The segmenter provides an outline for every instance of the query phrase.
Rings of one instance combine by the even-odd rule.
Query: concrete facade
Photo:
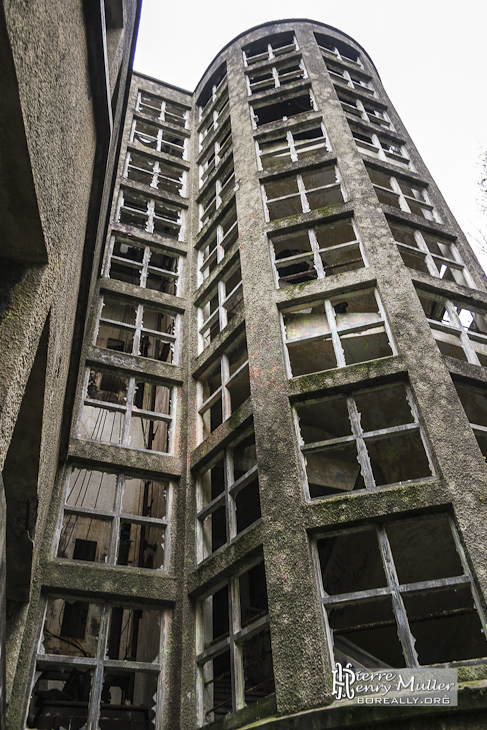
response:
[[[485,276],[389,100],[369,55],[348,36],[324,24],[294,20],[262,25],[243,34],[222,50],[192,93],[135,73],[132,80],[103,254],[93,265],[88,313],[67,453],[62,451],[42,526],[35,598],[31,598],[9,712],[9,727],[58,728],[230,729],[256,727],[290,730],[395,725],[401,728],[481,728],[486,705],[485,548],[487,425],[487,295]],[[332,669],[337,660],[361,668],[457,666],[460,685],[458,708],[366,708],[333,697]]]

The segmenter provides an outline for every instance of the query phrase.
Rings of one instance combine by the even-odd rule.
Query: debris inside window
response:
[[[158,687],[158,676],[162,669],[161,630],[162,616],[159,610],[92,603],[84,601],[53,598],[48,598],[41,648],[37,657],[36,677],[29,708],[27,727],[50,730],[61,728],[80,730],[88,725],[105,730],[130,730],[135,727],[147,730],[154,730],[160,719],[162,700],[161,691]],[[91,690],[101,685],[101,696]]]
[[[403,383],[387,387],[365,390],[349,396],[342,395],[322,400],[299,404],[296,408],[298,418],[304,469],[306,473],[310,498],[350,492],[363,489],[430,477],[432,473],[431,461],[427,456],[425,440],[421,430],[415,404],[409,389]]]
[[[271,241],[274,263],[280,288],[299,283],[304,283],[311,280],[354,270],[364,266],[364,262],[361,245],[352,219],[347,218],[310,229],[304,229],[273,237]]]

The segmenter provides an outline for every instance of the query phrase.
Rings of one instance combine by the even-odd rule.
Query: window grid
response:
[[[296,38],[293,33],[291,40],[286,33],[286,37],[281,40],[277,39],[272,39],[268,42],[262,41],[252,45],[259,47],[260,46],[265,49],[253,53],[249,48],[243,50],[244,65],[247,66],[263,61],[268,61],[285,54],[293,53],[299,50]]]
[[[417,229],[408,228],[389,222],[396,244],[406,264],[411,268],[421,270],[418,264],[414,265],[410,258],[411,256],[424,263],[427,273],[435,277],[447,280],[451,279],[458,284],[467,286],[471,288],[476,288],[471,276],[454,244],[442,238],[436,234],[426,234]],[[436,252],[432,253],[431,249]]]
[[[348,445],[355,446],[357,451],[356,460],[359,466],[364,488],[372,490],[384,484],[377,484],[367,445],[397,435],[408,435],[415,434],[419,435],[426,457],[430,473],[408,481],[429,479],[435,471],[431,454],[421,426],[417,407],[409,387],[405,386],[405,395],[408,412],[401,415],[410,422],[371,430],[364,429],[362,422],[364,413],[359,410],[357,399],[362,394],[376,393],[378,401],[387,397],[387,392],[401,386],[393,385],[359,392],[345,397],[348,417],[351,428],[351,434],[342,436],[337,436],[323,440],[306,442],[303,437],[298,404],[295,411],[296,424],[302,457],[303,473],[307,476],[307,457],[316,454],[336,453],[342,447]],[[332,404],[344,399],[344,396],[331,397],[325,401],[321,399],[306,401],[303,405],[318,405],[322,403]],[[342,486],[343,492],[337,486],[331,496],[355,492],[357,487],[352,484],[352,489]],[[308,475],[305,479],[308,499],[312,499],[308,484],[309,480]],[[396,482],[386,482],[390,485]]]
[[[355,142],[359,150],[365,154],[369,155],[388,163],[395,164],[404,168],[414,171],[414,167],[409,157],[405,146],[393,140],[389,140],[374,133],[364,133],[351,127],[352,134]]]
[[[437,295],[427,294],[418,289],[418,294],[434,337],[442,354],[466,361],[474,365],[487,366],[487,313],[480,308],[465,307],[460,303]]]
[[[63,645],[72,644],[78,649],[78,655],[70,649],[72,655],[51,654],[45,651],[40,637],[37,658],[36,684],[43,681],[52,682],[53,692],[59,692],[57,688],[67,672],[66,684],[73,683],[81,673],[90,678],[89,695],[74,703],[67,694],[61,695],[66,703],[62,722],[73,718],[72,714],[66,715],[66,710],[76,713],[77,719],[82,715],[86,722],[83,726],[90,730],[99,727],[99,719],[110,722],[113,711],[125,716],[119,720],[122,724],[130,717],[143,714],[145,727],[149,730],[163,730],[162,710],[164,702],[164,653],[169,621],[168,612],[125,604],[119,605],[108,603],[100,604],[84,599],[64,601],[60,614],[65,616],[68,604],[86,606],[88,622],[90,613],[96,612],[99,629],[96,639],[96,648],[92,656],[87,656],[77,641],[66,640]],[[109,658],[111,653],[110,644],[116,631],[116,611],[127,622],[138,623],[138,617],[153,615],[158,624],[157,630],[150,618],[152,629],[151,654],[155,655],[155,659],[148,661]],[[116,705],[101,696],[105,686],[110,697],[113,688],[120,688],[122,696],[128,689],[122,690],[122,676],[127,678],[126,684],[131,681],[145,683],[150,676],[156,695],[145,699],[152,702],[152,706],[148,706],[134,695],[122,705]],[[58,637],[47,628],[52,622],[51,614],[62,599],[48,597],[44,615],[44,633],[52,639]],[[32,703],[26,725],[31,728],[48,726],[37,725]],[[123,652],[123,640],[118,636],[119,652]],[[59,711],[63,700],[56,702]],[[52,719],[52,710],[46,715]],[[138,633],[132,626],[134,636]],[[33,700],[37,694],[34,687]]]
[[[238,224],[235,203],[230,210],[209,236],[205,236],[200,246],[198,253],[199,264],[198,273],[198,285],[200,285],[212,272],[223,259],[226,253],[232,245],[238,238]]]
[[[272,666],[272,654],[269,635],[270,625],[266,594],[251,620],[245,620],[244,600],[250,589],[244,587],[245,577],[259,567],[263,570],[263,563],[259,563],[253,568],[231,578],[215,592],[197,602],[197,644],[196,648],[197,682],[196,700],[198,726],[205,725],[229,712],[236,712],[257,699],[271,694],[274,690],[274,684]],[[263,637],[265,634],[267,639],[262,659],[267,662],[267,679],[248,690],[246,670],[254,659],[245,656],[247,643],[254,637]],[[212,641],[213,633],[211,626],[213,621],[213,612],[217,610],[214,600],[222,591],[226,592],[225,601],[228,605],[228,630]],[[229,667],[224,675],[215,676],[212,660],[229,652]],[[222,702],[217,700],[217,683],[225,679],[230,688],[226,688],[227,699]],[[250,699],[247,695],[259,690],[260,697]],[[270,660],[266,660],[266,656],[271,656]]]
[[[167,236],[179,240],[183,240],[183,232],[184,212],[183,208],[161,199],[151,198],[139,192],[121,188],[120,192],[116,220],[123,224],[133,226],[148,232]]]
[[[384,172],[379,172],[375,170],[368,168],[369,175],[379,201],[383,204],[392,206],[409,213],[422,216],[427,220],[431,220],[440,223],[442,222],[440,217],[430,201],[426,188],[414,186],[406,180],[392,176]]]
[[[108,334],[114,334],[123,344],[123,351],[136,356],[150,357],[176,365],[178,361],[178,345],[180,338],[180,317],[176,312],[159,308],[148,302],[144,303],[138,303],[125,299],[114,297],[110,294],[102,294],[100,298],[96,330],[93,344],[97,344],[101,329],[105,328]],[[116,319],[104,316],[103,311],[106,305],[110,310],[112,303],[115,308],[114,315],[118,311],[122,319]],[[158,328],[144,326],[144,313],[147,320],[151,320]],[[111,349],[108,343],[106,349]]]
[[[316,40],[319,48],[325,55],[324,57],[330,57],[331,54],[341,61],[348,63],[352,63],[358,66],[359,68],[363,68],[359,53],[343,45],[341,53],[332,38],[325,38],[321,36],[316,36]]]
[[[200,125],[199,140],[199,148],[200,152],[205,149],[212,132],[221,126],[229,108],[229,101],[228,92],[226,92],[221,94],[215,105],[212,112],[209,112],[202,121]]]
[[[211,182],[211,186],[204,194],[199,204],[200,216],[200,231],[204,228],[213,217],[218,210],[228,201],[235,191],[235,174],[232,157],[221,171],[219,175]]]
[[[394,127],[385,109],[381,109],[363,103],[360,98],[353,96],[345,96],[340,87],[335,86],[336,93],[344,111],[373,125],[379,126],[383,129],[394,131]]]
[[[189,110],[176,102],[172,102],[144,91],[139,90],[137,100],[136,111],[147,114],[153,118],[163,122],[172,124],[184,128],[188,128],[189,116],[188,112]]]
[[[212,462],[207,468],[199,472],[197,479],[197,558],[199,563],[205,559],[222,544],[230,544],[244,529],[257,521],[251,517],[251,522],[239,528],[238,519],[240,508],[237,503],[239,496],[245,494],[245,499],[249,501],[249,492],[252,500],[257,502],[258,510],[252,505],[254,512],[253,516],[260,520],[260,503],[259,496],[251,493],[247,488],[256,483],[258,488],[258,468],[255,453],[255,441],[252,429],[247,431],[234,441],[221,453]],[[237,472],[234,456],[238,446],[244,441],[249,442],[253,442],[254,453],[253,458],[247,456],[247,461],[252,464],[244,473],[240,473],[243,469],[240,464]],[[214,547],[214,534],[216,530],[213,524],[215,513],[219,510],[224,510],[225,538],[220,537],[218,545]],[[213,467],[222,465],[223,477],[223,485],[220,493],[213,497],[211,474]],[[210,478],[211,484],[206,483]]]
[[[282,136],[256,140],[256,147],[259,169],[266,169],[302,159],[323,152],[328,152],[331,148],[325,132],[323,124],[303,127],[285,132]]]
[[[333,223],[316,228],[303,230],[271,238],[271,257],[276,271],[276,285],[282,287],[332,275],[363,267],[366,261],[362,244],[359,238],[353,219],[342,219]],[[320,244],[319,236],[322,241],[327,238],[327,233],[340,228],[344,231],[338,235],[339,243],[324,246]],[[307,240],[310,251],[299,252],[299,248],[303,248],[302,238]]]
[[[197,381],[197,393],[199,424],[199,443],[209,436],[221,423],[226,421],[250,396],[249,364],[245,334],[228,345],[225,351],[221,356],[214,358],[209,362],[205,371]]]
[[[176,399],[176,387],[166,382],[149,382],[141,377],[128,374],[122,376],[113,371],[103,368],[87,368],[83,390],[84,396],[78,426],[78,438],[85,439],[127,447],[168,453],[172,450],[173,422]]]
[[[291,177],[264,182],[261,187],[266,222],[293,215],[297,212],[307,213],[321,207],[343,203],[346,199],[339,171],[336,166],[329,166],[303,172]],[[272,197],[268,194],[274,185],[278,186],[292,181],[296,181],[297,190],[285,194]],[[286,200],[292,206],[296,206],[296,200],[300,201],[301,212],[290,207],[288,212],[282,205],[286,206]],[[327,177],[331,178],[333,173],[334,179],[328,183]],[[321,184],[317,184],[320,175],[322,179]]]
[[[115,236],[111,236],[107,263],[105,269],[104,276],[108,278],[119,279],[123,281],[130,279],[130,283],[143,288],[154,289],[178,296],[180,295],[180,274],[182,266],[181,256],[162,248],[158,248],[144,243],[136,243],[132,240],[126,241]],[[156,262],[162,264],[157,266],[150,262]]]
[[[304,304],[298,303],[282,310],[281,317],[283,337],[285,345],[285,357],[289,377],[316,372],[334,367],[344,367],[348,365],[397,354],[385,312],[378,293],[375,289],[345,292],[330,299],[318,299]],[[325,351],[321,354],[322,360],[318,365],[315,355],[311,358],[310,347],[315,344],[327,344],[331,352]],[[303,311],[305,316],[314,309],[319,310],[313,315],[315,322],[292,322]],[[380,335],[380,341],[377,354],[373,351],[372,339]],[[346,313],[351,301],[354,310],[354,298],[358,303],[357,312]],[[301,356],[299,360],[294,353],[294,365],[291,350],[299,345]],[[363,350],[353,349],[353,343],[357,349],[359,342],[358,338],[363,339]],[[360,298],[366,300],[365,306],[370,310],[377,310],[363,312],[364,305],[359,302]],[[308,368],[299,373],[294,371],[302,368],[304,362]]]
[[[222,128],[213,143],[209,144],[199,165],[200,176],[199,183],[200,189],[205,184],[212,174],[226,159],[229,152],[232,148],[232,138],[230,122],[228,121]]]
[[[187,160],[187,138],[181,135],[176,132],[134,117],[129,142],[134,143],[139,142],[145,146],[160,152],[185,160]]]
[[[288,96],[284,99],[280,101],[270,101],[265,104],[257,102],[260,105],[250,105],[250,111],[253,129],[255,130],[268,124],[284,121],[291,119],[295,116],[304,114],[310,112],[317,111],[317,105],[312,90],[304,88],[299,96]]]
[[[337,81],[348,86],[356,91],[363,92],[373,97],[378,97],[377,93],[368,75],[357,75],[357,73],[351,72],[348,69],[341,65],[333,62],[324,57],[325,65],[331,77],[332,81]]]
[[[227,78],[226,70],[217,82],[212,84],[207,101],[203,104],[199,104],[199,117],[200,121],[202,120],[212,103],[216,101],[217,97],[226,84]]]
[[[126,158],[123,173],[123,177],[175,195],[186,197],[186,174],[185,170],[169,164],[167,162],[129,151]]]
[[[217,283],[216,287],[210,290],[198,309],[198,328],[200,352],[202,352],[227,325],[242,309],[243,295],[239,254],[236,260],[230,268]]]
[[[264,91],[272,90],[307,78],[307,73],[303,61],[296,59],[282,62],[280,65],[274,65],[260,70],[253,73],[248,73],[246,77],[247,81],[249,96]]]
[[[416,618],[406,609],[405,602],[410,597],[430,591],[430,595],[434,592],[452,588],[455,592],[463,587],[469,589],[473,611],[478,614],[480,631],[485,634],[483,612],[477,596],[459,537],[453,519],[448,514],[443,518],[447,521],[461,570],[461,574],[429,580],[422,580],[404,583],[399,580],[397,563],[399,556],[397,552],[392,550],[389,529],[398,525],[412,524],[421,525],[427,530],[432,517],[422,517],[341,531],[337,533],[327,533],[324,538],[342,537],[370,531],[376,536],[386,583],[384,587],[375,588],[346,593],[328,594],[324,588],[317,543],[319,539],[314,544],[314,557],[329,646],[333,661],[352,661],[356,666],[374,669],[382,666],[386,667],[391,665],[377,663],[367,664],[371,660],[377,662],[376,658],[367,652],[358,660],[337,648],[333,630],[327,613],[335,609],[343,609],[349,606],[363,606],[365,602],[382,597],[391,597],[395,627],[402,651],[403,667],[418,667],[429,663],[420,664],[415,638],[410,622]],[[424,563],[428,562],[428,555],[424,555]],[[481,642],[485,645],[485,635]],[[453,666],[457,666],[459,662],[453,662]],[[444,516],[435,516],[437,520]],[[454,609],[451,614],[456,614]],[[444,662],[434,662],[440,664]]]
[[[169,517],[171,513],[172,489],[168,482],[122,473],[117,474],[74,466],[70,468],[66,478],[64,502],[64,514],[57,543],[57,558],[79,560],[131,567],[167,570],[169,566]],[[77,552],[77,543],[85,543],[89,538],[96,543],[96,551],[89,555]]]

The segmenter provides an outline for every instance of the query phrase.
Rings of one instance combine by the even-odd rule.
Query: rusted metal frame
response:
[[[392,553],[385,528],[382,525],[377,527],[377,532],[383,565],[389,585],[391,589],[392,605],[397,624],[398,634],[403,650],[407,665],[410,667],[416,667],[420,665],[415,647],[415,642],[409,624],[403,600],[399,590],[399,581],[397,576]]]

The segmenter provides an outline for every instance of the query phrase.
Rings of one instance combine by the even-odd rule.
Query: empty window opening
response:
[[[296,409],[298,420],[303,463],[310,498],[349,493],[363,489],[430,477],[433,470],[427,454],[426,442],[420,426],[416,405],[408,387],[401,383],[382,388],[363,391],[351,396],[340,396],[324,400],[298,405]]]
[[[183,208],[167,201],[149,197],[141,193],[126,189],[122,189],[120,193],[117,217],[117,221],[123,224],[140,229],[149,233],[154,233],[183,241]]]
[[[200,115],[200,119],[201,119],[223,89],[226,83],[227,78],[226,63],[224,63],[217,69],[206,84],[199,97],[197,103],[199,107]]]
[[[442,354],[477,365],[487,366],[487,312],[482,308],[465,307],[460,303],[438,296],[418,291],[419,298],[437,344]]]
[[[391,206],[409,213],[414,214],[431,221],[442,222],[438,214],[431,203],[429,197],[425,188],[414,187],[406,180],[394,177],[371,168],[367,168],[368,173],[375,190],[378,199],[382,204]]]
[[[353,137],[359,150],[365,154],[389,163],[395,164],[406,169],[414,170],[404,145],[395,139],[374,133],[365,133],[358,130],[355,126],[350,125]]]
[[[78,438],[123,446],[131,448],[165,452],[170,451],[171,439],[172,412],[174,408],[175,389],[172,385],[146,381],[132,375],[120,375],[116,371],[101,368],[87,370],[83,405],[78,427]]]
[[[231,712],[235,712],[266,697],[274,692],[274,682],[265,572],[263,563],[259,563],[239,576],[231,577],[229,582],[213,594],[197,603],[197,717],[198,725],[205,725],[221,718]]]
[[[107,277],[128,283],[140,287],[174,295],[179,295],[179,289],[181,266],[181,257],[173,252],[166,249],[142,243],[129,242],[112,235],[110,242],[108,259],[104,274]]]
[[[305,283],[314,279],[342,273],[364,267],[363,251],[352,219],[344,219],[311,229],[305,229],[272,238],[271,249],[277,276],[278,284],[280,288],[299,283]]]
[[[363,92],[369,96],[376,97],[377,95],[370,76],[354,70],[350,71],[346,66],[331,60],[324,55],[325,65],[333,82],[337,82],[340,84],[345,84],[356,91]]]
[[[469,386],[462,383],[454,382],[459,397],[478,443],[480,449],[485,460],[487,458],[487,390],[484,388]]]
[[[95,346],[149,358],[172,364],[177,364],[177,348],[179,337],[179,316],[174,312],[157,308],[149,304],[144,304],[107,294],[103,294],[100,299],[100,311],[95,338]]]
[[[200,220],[200,230],[206,226],[214,216],[218,210],[228,202],[233,197],[235,190],[235,176],[232,156],[228,161],[216,177],[212,180],[211,184],[199,200]]]
[[[212,142],[206,148],[203,157],[200,158],[199,166],[200,174],[200,189],[208,181],[218,167],[227,160],[228,156],[232,149],[232,139],[230,122],[225,123],[214,137]]]
[[[358,118],[383,130],[395,131],[385,107],[372,105],[370,101],[363,100],[351,92],[346,91],[341,87],[335,85],[335,91],[344,111],[357,119]]]
[[[48,599],[43,629],[42,646],[38,654],[34,685],[28,712],[27,727],[48,729],[92,727],[130,729],[135,727],[153,730],[161,723],[162,689],[157,678],[163,666],[162,626],[165,618],[158,610],[66,600],[53,597]],[[71,617],[75,614],[83,617],[85,628],[83,636],[73,636]],[[95,691],[96,687],[101,687],[101,694]],[[127,662],[132,664],[127,670]]]
[[[178,103],[164,99],[160,97],[141,90],[138,94],[136,110],[157,120],[184,128],[188,128],[189,113],[189,109]]]
[[[135,143],[139,143],[146,147],[172,156],[178,158],[186,160],[186,149],[187,141],[185,137],[175,132],[145,121],[135,117],[132,126],[130,142]]]
[[[185,188],[185,184],[186,172],[174,165],[148,156],[129,151],[125,164],[124,177],[134,182],[155,188],[163,192],[184,197],[186,195]]]
[[[269,104],[251,108],[252,117],[254,129],[273,122],[286,120],[292,117],[311,111],[316,111],[317,107],[311,92],[307,92],[302,94]]]
[[[461,285],[473,287],[473,282],[454,244],[450,241],[437,234],[429,234],[416,229],[396,224],[392,221],[388,221],[395,242],[404,262],[409,268],[429,274],[447,281],[451,281]]]
[[[335,661],[352,664],[355,669],[371,669],[451,663],[487,656],[487,646],[479,604],[453,521],[446,514],[419,519],[412,519],[325,536],[316,542],[319,561],[319,580],[324,611],[333,639],[333,652]]]
[[[198,381],[199,442],[206,438],[250,397],[250,389],[249,368],[246,339],[244,334],[228,345],[222,356],[212,359],[205,371]]]
[[[320,34],[315,33],[315,37],[319,48],[324,53],[326,57],[334,56],[341,60],[362,66],[360,59],[360,55],[357,51],[340,40]]]
[[[263,138],[256,142],[259,165],[260,169],[272,169],[300,160],[312,158],[330,150],[329,144],[322,124],[316,124],[309,127],[290,130],[277,136]]]
[[[296,176],[274,179],[264,182],[262,189],[262,193],[265,206],[266,220],[270,221],[335,205],[343,203],[345,198],[337,166],[330,166],[304,171]]]
[[[217,226],[212,228],[203,238],[199,244],[198,257],[198,285],[204,282],[217,267],[219,263],[223,260],[227,252],[232,246],[238,238],[238,225],[235,201],[228,211],[218,224]]]
[[[225,327],[243,311],[243,293],[239,254],[238,252],[234,262],[216,284],[205,296],[198,309],[198,328],[200,352],[208,346]]]
[[[258,475],[255,439],[252,431],[247,431],[216,457],[207,468],[199,472],[197,480],[197,531],[198,561],[203,560],[214,552],[220,547],[229,543],[248,527],[261,518]]]
[[[345,293],[328,300],[321,299],[303,304],[297,304],[282,310],[284,335],[291,377],[381,358],[394,354],[391,335],[387,324],[384,310],[377,292],[373,289]]]
[[[255,94],[260,92],[267,91],[284,86],[295,83],[307,78],[306,70],[302,60],[289,60],[273,66],[264,68],[247,75],[247,80],[249,95]]]
[[[247,66],[263,61],[267,61],[286,54],[293,53],[298,50],[297,42],[293,32],[292,31],[285,33],[281,33],[261,40],[255,41],[243,48],[244,63]]]
[[[169,484],[127,474],[117,474],[73,467],[67,476],[63,522],[57,549],[57,557],[67,559],[122,565],[156,570],[167,567],[168,556],[166,536],[171,494]]]
[[[210,144],[210,140],[214,140],[213,132],[217,131],[218,135],[221,139],[223,132],[219,130],[230,129],[229,114],[229,102],[228,91],[226,89],[218,95],[214,105],[209,106],[210,111],[204,115],[199,126],[199,151],[207,150],[207,146]]]

